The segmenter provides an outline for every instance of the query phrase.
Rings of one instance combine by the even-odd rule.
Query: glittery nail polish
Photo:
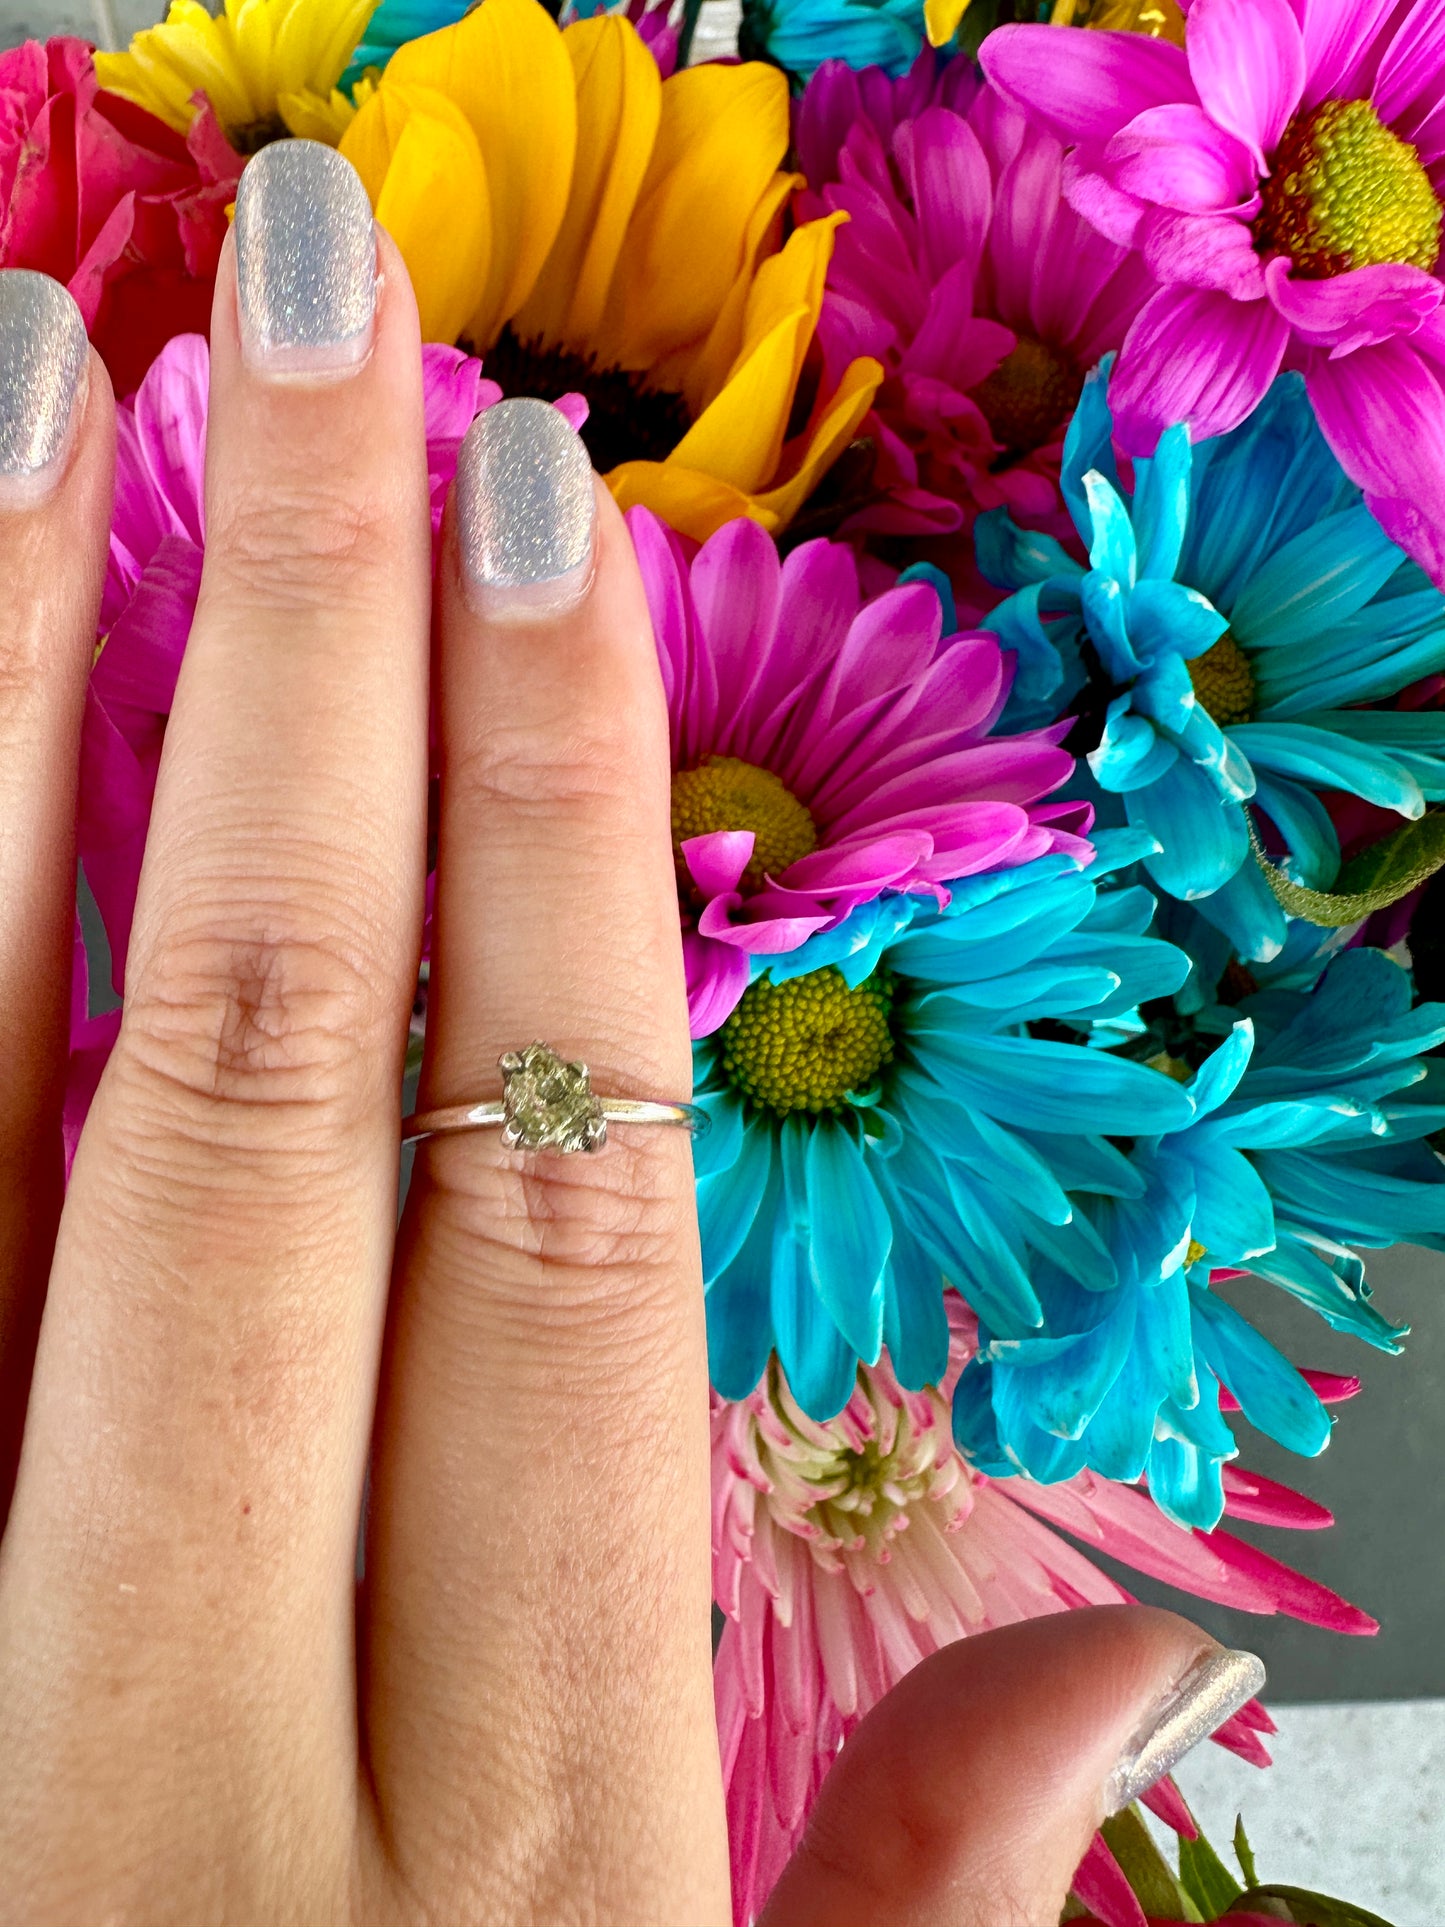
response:
[[[1105,1788],[1105,1814],[1118,1813],[1172,1770],[1191,1749],[1214,1733],[1265,1685],[1265,1667],[1255,1655],[1244,1651],[1221,1649],[1204,1656],[1184,1675],[1135,1732]]]
[[[0,270],[0,508],[24,508],[44,498],[58,481],[78,400],[84,391],[90,361],[85,325],[73,298],[64,287],[44,274],[25,270]]]
[[[296,379],[334,379],[353,372],[369,355],[373,336],[377,270],[375,230],[367,194],[353,167],[336,151],[312,140],[288,140],[265,146],[246,166],[237,195],[235,223],[239,317],[243,354],[248,365],[263,376]]]
[[[465,588],[475,607],[489,615],[527,617],[554,613],[579,601],[590,581],[593,567],[595,506],[593,470],[584,445],[557,409],[538,399],[520,398],[497,403],[476,419],[463,442],[457,470],[457,527]]]

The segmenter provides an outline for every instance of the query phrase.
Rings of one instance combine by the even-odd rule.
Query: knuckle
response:
[[[356,497],[325,474],[312,478],[298,474],[241,489],[227,500],[208,533],[207,570],[213,577],[218,570],[224,582],[243,581],[248,594],[283,606],[313,599],[320,592],[331,594],[356,579],[358,569],[386,551],[388,519],[381,505]]]
[[[570,715],[558,718],[555,728],[510,725],[495,719],[449,751],[446,775],[474,811],[546,816],[555,813],[596,813],[598,806],[636,794],[638,749],[621,716],[581,718]]]
[[[356,1092],[356,1067],[384,1043],[392,1024],[394,999],[367,958],[365,945],[331,934],[227,927],[218,919],[214,926],[177,931],[158,941],[125,1005],[119,1048],[132,1067],[153,1083],[202,1104],[323,1107],[343,1104]]]

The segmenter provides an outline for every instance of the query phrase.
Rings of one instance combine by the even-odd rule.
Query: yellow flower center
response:
[[[1083,374],[1068,357],[1041,340],[1022,334],[1015,347],[991,374],[971,392],[995,439],[1003,446],[1006,458],[1027,454],[1048,443],[1070,418],[1082,390]]]
[[[1207,1247],[1191,1237],[1185,1256],[1185,1269],[1190,1268],[1207,1254]]]
[[[1262,192],[1263,206],[1255,228],[1260,244],[1282,250],[1306,278],[1323,278],[1379,263],[1405,263],[1433,271],[1440,251],[1441,205],[1414,148],[1383,125],[1369,102],[1332,99],[1295,118],[1286,129]]]
[[[1181,1084],[1189,1082],[1193,1074],[1186,1061],[1162,1050],[1145,1061],[1147,1067],[1155,1070]]]
[[[1256,693],[1255,677],[1246,653],[1227,630],[1211,647],[1186,664],[1198,702],[1221,728],[1247,722],[1253,717]]]
[[[506,397],[536,395],[551,401],[570,391],[584,394],[590,411],[580,433],[595,468],[602,473],[631,460],[663,461],[672,453],[692,425],[691,415],[681,394],[651,388],[642,375],[615,368],[598,366],[592,357],[575,354],[537,340],[522,342],[508,325],[490,346],[477,345],[487,377],[499,383]]]
[[[714,755],[699,767],[674,774],[671,791],[671,828],[680,888],[691,893],[691,880],[680,849],[683,840],[720,831],[753,831],[755,839],[753,855],[743,875],[742,888],[750,892],[761,889],[766,876],[778,877],[787,867],[818,848],[818,833],[810,812],[772,772],[734,757]]]
[[[778,984],[764,978],[751,986],[721,1030],[723,1067],[734,1088],[780,1115],[800,1110],[816,1113],[843,1109],[851,1093],[867,1088],[894,1055],[890,1020],[895,992],[894,978],[882,969],[851,990],[839,970],[830,966]]]

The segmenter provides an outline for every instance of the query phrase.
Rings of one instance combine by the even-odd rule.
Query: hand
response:
[[[430,545],[416,313],[404,270],[339,156],[293,141],[251,163],[218,284],[213,334],[205,573],[165,747],[127,971],[124,1019],[61,1206],[60,1134],[78,733],[105,563],[115,428],[108,382],[61,290],[35,276],[0,275],[0,576],[8,591],[0,692],[5,837],[0,842],[0,1264],[5,1405],[25,1435],[0,1557],[0,1851],[7,1922],[327,1927],[331,1923],[725,1923],[731,1914],[710,1676],[706,1356],[689,1149],[682,1131],[624,1127],[599,1158],[517,1155],[483,1132],[426,1146],[397,1233],[398,1095],[419,950],[427,837]],[[530,403],[484,417],[469,439],[444,536],[434,662],[441,810],[424,1107],[495,1094],[499,1052],[542,1037],[588,1059],[601,1092],[685,1098],[690,1059],[669,831],[667,726],[646,607],[624,526],[559,416]],[[850,1742],[767,1924],[1053,1922],[1119,1759],[1208,1641],[1165,1613],[1082,1612],[965,1642],[917,1670]],[[369,1465],[363,1578],[355,1559]]]

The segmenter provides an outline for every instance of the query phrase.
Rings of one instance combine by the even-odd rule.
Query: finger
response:
[[[90,353],[81,315],[66,290],[40,273],[0,271],[0,584],[5,585],[0,648],[0,1161],[0,1525],[5,1519],[18,1454],[39,1319],[63,1192],[60,1118],[66,1055],[74,907],[76,790],[82,706],[94,645],[109,530],[114,456],[114,408],[104,367]]]
[[[420,1155],[402,1233],[368,1543],[371,1656],[367,1724],[380,1795],[412,1851],[471,1867],[488,1920],[587,1918],[703,1923],[726,1912],[726,1881],[710,1679],[706,1358],[689,1144],[683,1131],[617,1127],[601,1156],[509,1153],[494,1132],[431,1142]],[[589,1064],[599,1093],[670,1099],[688,1096],[690,1051],[670,844],[667,721],[648,613],[626,529],[563,420],[541,403],[521,400],[483,414],[465,444],[443,572],[440,648],[441,805],[437,907],[422,1104],[433,1107],[497,1093],[499,1054],[542,1039]]]
[[[1055,1927],[1076,1869],[1100,1820],[1135,1798],[1259,1690],[1264,1671],[1253,1655],[1223,1651],[1191,1624],[1169,1613],[1141,1607],[1103,1607],[1050,1616],[956,1642],[920,1664],[863,1720],[826,1779],[800,1849],[780,1879],[761,1921],[769,1927],[951,1927]]]
[[[75,1642],[66,1691],[97,1693],[96,1744],[123,1715],[127,1732],[107,1771],[144,1771],[133,1700],[96,1691],[94,1672],[145,1677],[144,1709],[220,1749],[234,1708],[226,1773],[267,1779],[279,1745],[311,1812],[321,1772],[307,1712],[318,1704],[351,1749],[353,1552],[395,1218],[397,1096],[419,944],[424,857],[430,541],[417,319],[405,276],[388,248],[379,290],[375,231],[360,183],[337,154],[304,141],[269,147],[247,166],[214,310],[204,575],[166,740],[129,958],[123,1024],[80,1146],[62,1228],[12,1526],[27,1582],[8,1596],[14,1650],[33,1650],[32,1601],[62,1602],[48,1639]],[[197,1810],[166,1816],[193,1853],[228,1819],[205,1772],[187,1786]]]

